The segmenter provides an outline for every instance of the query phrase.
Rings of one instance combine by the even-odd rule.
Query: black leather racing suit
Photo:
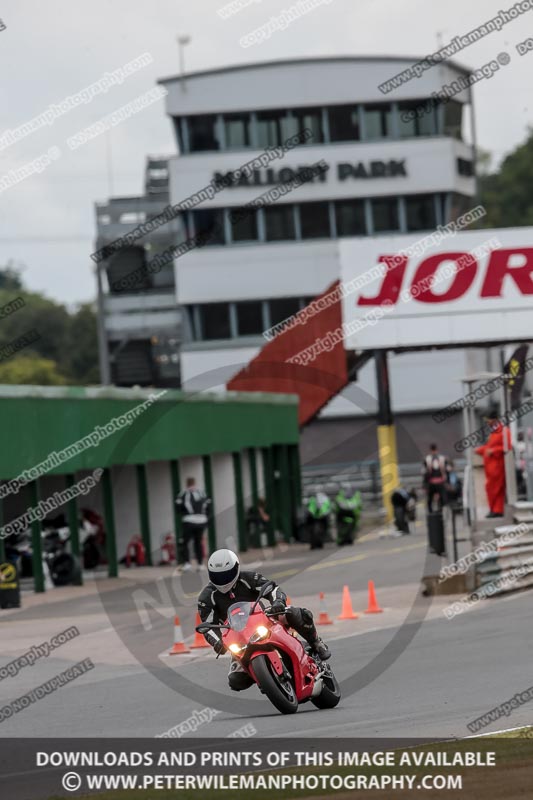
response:
[[[238,580],[232,590],[227,593],[220,592],[211,582],[203,589],[198,598],[198,611],[202,622],[222,624],[226,621],[228,608],[234,603],[241,601],[247,601],[252,602],[257,600],[260,589],[269,581],[261,573],[249,571],[241,571]],[[284,615],[288,625],[313,646],[318,638],[312,614],[308,609],[288,606]],[[236,659],[232,659],[228,678],[230,687],[238,692],[252,685],[253,681],[247,674]],[[286,604],[287,597],[285,593],[276,585],[270,594],[264,596],[269,602],[281,601]],[[205,638],[210,645],[214,647],[221,639],[220,632],[213,630],[205,633]]]

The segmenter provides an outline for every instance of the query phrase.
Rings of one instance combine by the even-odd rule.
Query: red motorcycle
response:
[[[241,664],[263,693],[281,713],[289,714],[297,712],[299,704],[310,701],[319,709],[335,708],[341,698],[340,687],[328,663],[313,654],[311,647],[301,640],[277,620],[280,612],[273,613],[265,608],[262,599],[276,587],[269,581],[262,589],[256,602],[237,602],[229,607],[226,624],[201,623],[195,630],[204,635],[210,628],[222,631],[223,644]]]

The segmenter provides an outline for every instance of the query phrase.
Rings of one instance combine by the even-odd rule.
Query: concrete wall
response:
[[[158,558],[163,535],[170,533],[174,534],[173,501],[170,468],[169,462],[152,462],[147,465],[147,479],[149,498],[149,515],[151,534],[152,552],[156,551]]]
[[[113,467],[112,473],[115,522],[117,541],[117,554],[119,561],[126,553],[127,544],[133,536],[141,534],[135,466]]]
[[[319,241],[281,242],[232,246],[209,247],[190,252],[186,258],[176,260],[176,301],[184,304],[284,297],[315,296],[324,291],[340,274],[338,240],[317,240]]]
[[[316,419],[302,431],[300,450],[303,465],[342,464],[361,461],[378,461],[377,429],[375,417],[343,418]],[[428,412],[416,414],[399,414],[395,417],[399,463],[421,463],[431,442],[436,442],[441,450],[451,458],[458,457],[453,445],[462,438],[462,417],[459,413],[437,425]]]
[[[252,502],[252,495],[250,473],[250,461],[248,451],[242,451],[242,460],[243,490],[245,511],[251,504]]]
[[[193,477],[199,487],[204,488],[204,476],[202,459],[199,457],[191,457],[189,458],[184,458],[179,460],[179,471],[181,487],[183,490],[186,485],[186,481],[188,477]]]
[[[149,520],[151,536],[151,549],[155,562],[159,561],[161,540],[165,534],[174,532],[173,505],[169,462],[150,462],[146,468],[149,509]],[[113,491],[115,510],[115,522],[117,537],[117,552],[119,560],[125,555],[127,545],[133,535],[141,535],[136,470],[133,466],[113,468]]]
[[[184,388],[188,391],[212,391],[223,392],[227,382],[259,353],[259,347],[252,347],[236,348],[226,347],[221,349],[191,350],[182,350],[181,356],[182,378]]]
[[[231,454],[215,454],[212,458],[212,465],[214,488],[214,499],[216,512],[217,548],[226,547],[237,550],[238,546],[237,520],[236,516],[234,476]]]

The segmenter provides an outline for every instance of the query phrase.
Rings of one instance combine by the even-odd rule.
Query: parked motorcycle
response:
[[[310,544],[310,549],[322,549],[329,533],[329,526],[332,507],[329,497],[324,493],[319,491],[307,500],[307,525]]]
[[[83,555],[83,565],[85,570],[92,570],[99,566],[107,563],[106,554],[106,537],[103,519],[101,515],[91,509],[85,508],[81,508],[79,513],[80,539],[82,541]]]
[[[74,583],[79,579],[80,569],[79,560],[68,551],[68,541],[70,537],[69,527],[61,526],[62,517],[43,521],[42,542],[42,553],[52,581],[55,586],[63,586]],[[28,529],[22,533],[10,538],[9,542],[6,546],[7,559],[19,564],[19,572],[22,577],[33,577],[33,550],[30,530]]]
[[[319,709],[335,708],[341,698],[340,688],[329,664],[320,660],[306,643],[278,622],[279,612],[273,613],[264,607],[263,598],[275,588],[275,584],[269,581],[262,588],[258,599],[254,602],[237,602],[229,607],[226,624],[202,623],[195,629],[203,635],[213,628],[221,631],[224,644],[275,707],[283,714],[296,713],[300,704],[310,701]]]
[[[79,559],[68,551],[68,542],[70,538],[70,529],[64,525],[60,527],[56,520],[45,520],[43,524],[43,554],[54,586],[64,586],[75,583],[79,580],[81,567]]]
[[[362,507],[362,499],[359,491],[354,492],[353,496],[347,497],[342,488],[338,493],[335,499],[336,518],[337,526],[337,546],[350,545],[354,542],[359,523]]]

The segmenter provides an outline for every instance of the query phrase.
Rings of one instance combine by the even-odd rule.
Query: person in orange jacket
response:
[[[511,449],[511,437],[510,430],[501,423],[496,412],[491,412],[487,420],[491,431],[486,443],[474,451],[483,457],[486,481],[485,486],[490,510],[486,518],[502,517],[504,512],[506,484],[505,475],[504,452]]]

